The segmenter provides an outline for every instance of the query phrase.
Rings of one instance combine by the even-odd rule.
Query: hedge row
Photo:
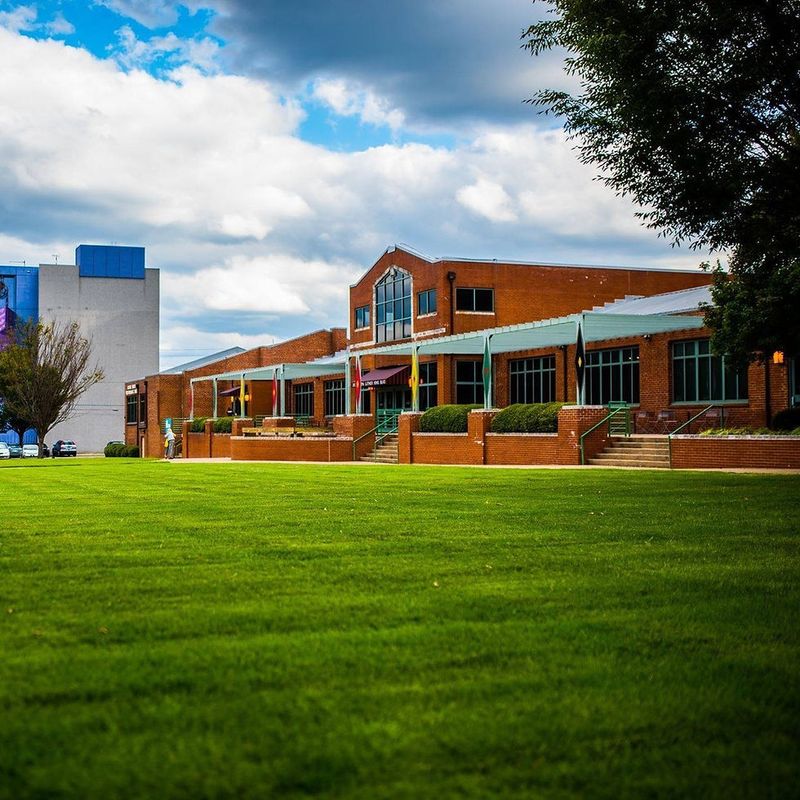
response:
[[[121,457],[138,458],[140,454],[139,447],[135,445],[128,445],[121,443],[109,443],[104,449],[104,453],[105,457]]]
[[[478,405],[442,405],[430,408],[420,417],[420,431],[431,433],[466,433],[468,413],[483,406]]]
[[[213,420],[213,431],[216,433],[231,433],[233,420],[232,417],[224,417]],[[197,417],[190,422],[190,432],[195,433],[203,433],[205,430],[205,423],[210,418],[204,417]]]
[[[556,432],[558,428],[558,413],[564,403],[554,402],[550,403],[528,404],[515,404],[507,407],[498,412],[494,417],[491,424],[491,430],[495,433],[549,433]]]

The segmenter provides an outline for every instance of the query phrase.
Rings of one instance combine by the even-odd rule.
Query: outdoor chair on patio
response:
[[[655,423],[655,432],[660,433],[671,433],[678,425],[675,412],[671,410],[660,410]]]
[[[636,433],[650,434],[655,432],[656,420],[654,414],[648,411],[639,411],[636,413],[635,420],[634,429]]]

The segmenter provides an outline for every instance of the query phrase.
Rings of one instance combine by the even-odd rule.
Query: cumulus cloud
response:
[[[405,115],[398,109],[390,107],[387,100],[378,96],[370,90],[349,83],[340,79],[319,79],[313,83],[311,96],[326,105],[337,114],[341,116],[355,116],[365,123],[388,127],[394,131],[398,130],[405,123]]]
[[[13,32],[32,31],[38,27],[37,20],[38,13],[35,6],[20,6],[10,11],[0,11],[0,27]]]
[[[461,187],[456,194],[457,199],[463,206],[493,222],[513,222],[517,220],[517,215],[512,206],[512,200],[504,188],[500,185],[484,177],[479,177],[476,182],[468,186]]]

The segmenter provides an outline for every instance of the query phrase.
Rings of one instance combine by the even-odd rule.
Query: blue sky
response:
[[[346,322],[346,288],[390,245],[403,242],[431,255],[561,262],[694,267],[704,255],[675,249],[638,224],[633,205],[607,191],[588,167],[579,164],[557,121],[538,114],[522,101],[540,87],[573,87],[562,71],[559,53],[535,60],[519,48],[519,35],[539,11],[526,0],[308,0],[301,4],[275,0],[204,0],[179,4],[158,0],[40,0],[34,4],[0,1],[0,102],[6,111],[0,123],[0,262],[71,260],[75,245],[84,242],[144,244],[149,265],[162,268],[162,359],[165,366],[235,344],[247,347]]]

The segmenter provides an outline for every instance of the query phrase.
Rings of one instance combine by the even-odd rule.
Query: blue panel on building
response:
[[[0,265],[0,279],[5,285],[8,290],[8,299],[3,301],[16,313],[18,322],[38,319],[39,313],[38,303],[39,287],[39,274],[37,268],[29,267],[6,266]]]
[[[101,277],[114,278],[145,279],[145,247],[134,247],[81,244],[76,249],[75,263],[79,268],[79,276],[84,277]]]

